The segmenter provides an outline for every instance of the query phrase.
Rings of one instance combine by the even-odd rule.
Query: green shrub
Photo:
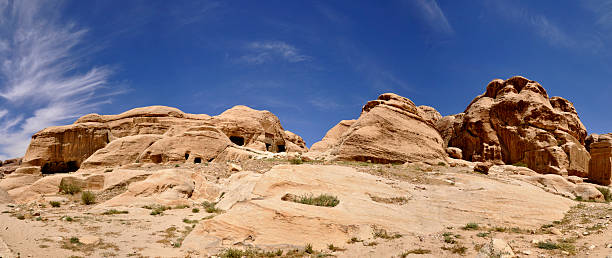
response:
[[[222,211],[222,210],[215,207],[216,203],[214,202],[212,202],[204,201],[202,204],[205,209],[206,212],[209,213],[221,213]]]
[[[94,204],[96,200],[95,194],[92,192],[90,191],[86,191],[82,193],[81,198],[83,204],[88,205]]]
[[[294,158],[292,159],[291,159],[288,161],[292,164],[299,165],[299,164],[303,164],[303,160],[300,158]]]
[[[298,203],[317,206],[330,207],[334,207],[340,203],[339,199],[335,196],[330,195],[326,194],[321,194],[315,197],[311,194],[307,194],[299,196],[295,196],[290,194],[286,194],[282,199],[286,201],[292,201]]]
[[[341,251],[345,251],[346,249],[335,246],[332,244],[328,244],[328,249],[333,252]]]
[[[309,254],[313,254],[314,252],[312,245],[313,244],[307,243],[309,244],[306,244],[304,251]]]
[[[399,256],[402,258],[404,258],[411,254],[430,254],[431,252],[430,250],[424,249],[418,248],[420,249],[415,249],[407,251],[406,251]]]
[[[481,232],[476,235],[479,237],[486,237],[491,233],[489,232]]]
[[[185,218],[183,220],[184,223],[189,224],[194,224],[198,223],[198,220],[192,220]]]
[[[166,210],[170,210],[170,207],[164,206],[155,206],[157,207],[153,208],[150,214],[151,215],[157,215],[164,214],[162,213]]]
[[[53,207],[60,207],[61,203],[58,201],[50,201],[49,204]]]
[[[385,229],[373,228],[373,236],[374,238],[391,239],[401,238],[402,236],[402,235],[397,233],[389,234]]]
[[[74,183],[68,183],[64,181],[62,181],[59,186],[59,189],[61,193],[73,195],[82,191],[81,187],[78,184]]]
[[[436,164],[439,166],[446,166],[446,163],[441,161]]]
[[[513,166],[522,167],[528,167],[528,165],[522,162],[517,162],[513,164]]]
[[[183,209],[191,207],[188,205],[184,205],[184,204],[182,205],[178,205],[173,208],[174,209]]]
[[[69,216],[64,216],[66,217],[63,217],[65,221],[72,222],[73,220],[73,218]]]
[[[71,237],[70,239],[70,243],[75,244],[81,243],[80,242],[80,241],[78,237]]]
[[[127,211],[121,211],[114,209],[110,209],[112,210],[108,210],[102,213],[102,215],[109,215],[122,214],[126,214],[130,213]]]
[[[469,224],[465,224],[467,225],[462,228],[465,230],[476,230],[480,227],[479,226],[477,223],[467,223]]]
[[[605,187],[597,187],[597,188],[602,194],[603,195],[606,202],[611,202],[612,200],[612,194],[609,188]]]
[[[192,211],[192,213],[199,213],[200,210],[197,208],[193,208]]]
[[[538,242],[537,245],[538,248],[548,250],[558,249],[559,247],[556,243],[548,242]]]
[[[17,219],[22,220],[26,219],[24,218],[26,217],[22,214],[18,214],[20,215],[17,215]]]

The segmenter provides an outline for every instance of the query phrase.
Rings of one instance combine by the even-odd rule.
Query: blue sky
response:
[[[612,48],[612,1],[447,1],[437,0],[343,1],[107,1],[0,1],[0,159],[23,155],[32,134],[48,126],[71,123],[79,116],[87,113],[116,114],[135,107],[151,105],[174,106],[186,112],[216,115],[235,105],[242,104],[271,111],[279,117],[284,127],[302,136],[309,145],[321,139],[327,131],[340,120],[357,118],[364,103],[385,92],[393,92],[409,98],[419,105],[431,105],[444,115],[462,112],[473,98],[482,93],[489,80],[521,75],[540,82],[551,96],[562,96],[573,102],[589,133],[612,132],[611,100]]]

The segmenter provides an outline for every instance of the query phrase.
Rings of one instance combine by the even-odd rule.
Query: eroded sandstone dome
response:
[[[541,173],[567,174],[586,177],[588,173],[588,166],[590,157],[584,146],[587,132],[571,102],[561,97],[549,97],[546,91],[539,83],[519,76],[504,81],[499,79],[493,80],[487,85],[485,93],[475,98],[468,106],[463,113],[445,117],[439,120],[436,125],[448,147],[459,147],[463,152],[463,158],[470,161],[489,161],[508,164],[524,163],[530,168]]]

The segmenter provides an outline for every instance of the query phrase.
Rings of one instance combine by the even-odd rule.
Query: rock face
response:
[[[604,185],[610,185],[612,182],[612,137],[601,135],[603,136],[596,137],[593,142],[589,144],[591,159],[589,165],[589,173],[588,177],[596,183]],[[592,139],[590,135],[589,138]]]
[[[499,79],[494,80],[489,83],[485,93],[475,98],[461,114],[442,118],[436,125],[448,147],[457,147],[462,149],[464,159],[472,161],[491,161],[497,163],[513,164],[519,162],[525,163],[532,169],[540,173],[566,174],[586,177],[588,173],[589,154],[583,146],[587,132],[571,102],[559,97],[549,98],[545,90],[539,83],[517,76],[504,81]]]
[[[421,109],[417,108],[411,100],[392,93],[386,93],[379,96],[377,100],[370,101],[363,107],[360,117],[355,121],[343,121],[329,131],[322,141],[313,145],[310,151],[327,152],[330,159],[361,161],[369,161],[377,163],[403,163],[408,161],[441,160],[446,159],[446,153],[443,147],[443,141],[430,118],[423,118]]]
[[[89,114],[78,119],[74,124],[47,128],[35,134],[23,159],[23,166],[39,166],[44,174],[50,173],[76,171],[80,168],[112,167],[137,162],[187,162],[200,163],[212,160],[229,146],[236,145],[263,151],[280,152],[290,151],[295,152],[304,152],[308,150],[302,138],[295,134],[283,129],[278,118],[268,111],[258,111],[245,106],[236,106],[214,117],[202,114],[187,114],[175,108],[160,106],[151,106],[131,110],[118,115],[107,115]]]
[[[314,152],[324,152],[331,149],[335,145],[339,142],[342,136],[357,120],[342,120],[336,125],[328,131],[322,140],[313,144],[310,150]]]

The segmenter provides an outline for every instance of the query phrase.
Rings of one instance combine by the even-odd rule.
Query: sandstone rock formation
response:
[[[386,93],[379,96],[377,100],[370,101],[363,106],[361,116],[355,121],[343,121],[328,132],[322,142],[314,144],[310,152],[325,152],[330,159],[361,161],[369,161],[377,163],[403,163],[409,161],[425,161],[445,160],[446,155],[440,135],[436,130],[430,118],[423,118],[421,109],[417,108],[411,100],[391,93]],[[316,154],[307,154],[312,157]]]
[[[5,174],[9,174],[14,172],[21,164],[22,163],[22,159],[21,158],[17,158],[15,159],[9,159],[2,162],[0,162],[0,178],[2,178]]]
[[[283,129],[278,118],[268,111],[258,111],[245,106],[236,106],[214,117],[202,114],[187,114],[175,108],[160,106],[151,106],[130,110],[118,115],[107,115],[89,114],[78,119],[74,124],[47,128],[35,134],[23,159],[23,166],[40,166],[43,174],[75,171],[80,168],[91,169],[102,167],[111,167],[138,162],[160,163],[165,162],[181,162],[202,163],[210,161],[230,146],[242,146],[256,150],[276,152],[304,152],[308,150],[302,138],[295,134]]]
[[[596,183],[604,185],[610,185],[612,182],[612,138],[610,134],[606,135],[589,135],[590,141],[588,147],[590,150],[591,159],[589,165],[589,179]]]
[[[471,102],[463,113],[443,118],[437,122],[437,127],[448,146],[462,148],[464,159],[472,161],[491,161],[497,163],[513,164],[519,162],[525,163],[532,169],[540,173],[568,174],[586,177],[588,173],[589,154],[583,146],[586,136],[586,130],[571,102],[560,97],[549,98],[544,88],[538,83],[519,76],[515,76],[505,81],[498,79],[491,81],[487,86],[485,93],[477,97]]]
[[[436,124],[438,120],[442,119],[442,115],[434,108],[429,106],[422,105],[417,107],[420,112],[420,116],[424,119],[428,121],[433,124]]]
[[[335,145],[339,142],[342,136],[357,120],[342,120],[328,131],[321,141],[317,142],[312,145],[310,150],[313,152],[324,152],[329,150]]]

